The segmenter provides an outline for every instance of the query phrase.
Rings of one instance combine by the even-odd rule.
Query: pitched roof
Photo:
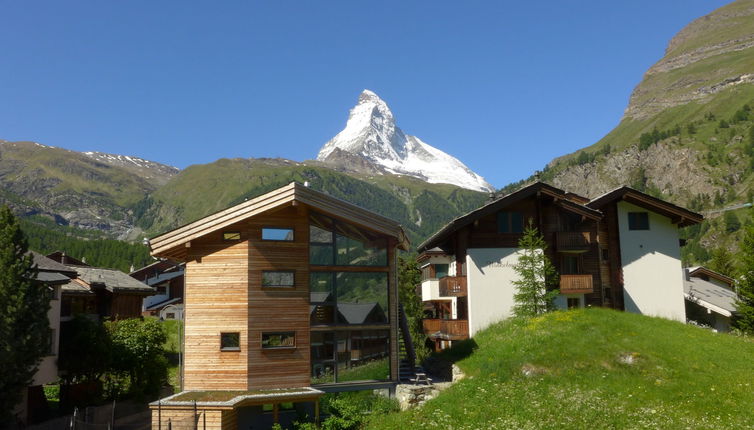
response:
[[[338,303],[337,307],[340,315],[345,319],[348,324],[362,324],[369,322],[368,317],[374,312],[383,312],[381,307],[375,301],[370,303]]]
[[[700,277],[703,275],[716,279],[731,286],[735,283],[735,280],[732,278],[722,274],[714,271],[703,266],[698,266],[689,268],[689,276],[696,277]]]
[[[155,289],[141,282],[118,270],[87,267],[76,267],[79,274],[79,278],[94,288],[98,287],[102,287],[113,293],[121,293],[154,294]]]
[[[489,203],[475,210],[454,219],[418,246],[419,252],[439,245],[441,240],[450,234],[472,223],[478,219],[497,212],[507,206],[535,194],[544,194],[557,199],[560,206],[564,209],[597,220],[602,218],[602,213],[597,210],[590,208],[576,202],[576,200],[583,201],[583,198],[572,193],[567,193],[562,190],[542,182],[535,182]]]
[[[686,299],[696,303],[706,308],[728,317],[738,309],[735,304],[736,298],[736,292],[700,278],[690,277],[684,281],[684,294]]]
[[[409,246],[408,239],[399,223],[360,207],[297,183],[293,182],[286,186],[207,216],[198,220],[155,237],[149,241],[153,256],[181,259],[185,251],[182,246],[190,241],[248,218],[282,206],[292,205],[296,202],[302,203],[328,215],[343,219],[371,230],[396,238],[401,248],[407,250]]]
[[[59,273],[65,275],[70,278],[76,276],[76,270],[73,269],[65,265],[59,263],[39,253],[34,251],[30,251],[31,255],[32,255],[34,264],[36,264],[38,271],[42,272],[52,272]]]
[[[625,201],[636,205],[668,217],[675,223],[682,227],[693,225],[703,221],[703,216],[697,213],[629,187],[623,186],[602,195],[589,202],[587,206],[595,209],[599,209],[607,204],[617,201]]]

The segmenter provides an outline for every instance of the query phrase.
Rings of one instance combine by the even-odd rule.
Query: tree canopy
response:
[[[18,221],[7,206],[0,206],[0,370],[0,422],[9,422],[9,415],[13,408],[22,398],[23,390],[30,385],[42,356],[48,352],[50,343],[50,329],[47,314],[50,305],[46,286],[34,281],[36,271],[33,265],[33,258],[28,252],[27,240],[22,232]]]
[[[733,322],[734,327],[746,333],[754,334],[754,226],[747,226],[740,248],[739,260],[739,275],[736,281],[736,287],[737,297],[736,304],[738,313]]]

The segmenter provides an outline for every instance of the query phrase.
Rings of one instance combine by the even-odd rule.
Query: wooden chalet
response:
[[[396,249],[408,249],[409,243],[399,223],[295,182],[282,187],[151,239],[152,255],[185,263],[184,315],[185,321],[184,392],[152,404],[153,428],[166,427],[166,416],[175,421],[195,414],[194,405],[183,400],[200,397],[197,413],[206,419],[208,428],[234,429],[288,422],[298,412],[316,416],[318,399],[325,391],[384,388],[398,381],[398,302],[396,272]],[[216,400],[213,393],[226,393],[225,401]]]
[[[155,288],[155,295],[143,298],[142,315],[156,316],[165,319],[180,319],[183,305],[183,300],[185,264],[163,259],[131,272],[129,276]]]
[[[514,287],[511,281],[517,277],[513,268],[517,260],[518,242],[525,227],[530,223],[542,234],[547,243],[546,254],[558,270],[560,295],[555,303],[562,308],[602,306],[682,320],[684,316],[680,252],[677,228],[701,222],[701,215],[624,186],[592,200],[559,189],[541,182],[536,182],[452,221],[419,246],[422,279],[421,292],[425,307],[424,329],[439,350],[455,341],[465,339],[491,323],[511,315]]]

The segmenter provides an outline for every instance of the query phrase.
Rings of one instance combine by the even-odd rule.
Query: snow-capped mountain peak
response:
[[[380,169],[389,173],[400,174],[417,177],[431,183],[447,183],[478,191],[494,191],[493,187],[480,176],[472,171],[456,158],[422,141],[417,137],[405,134],[396,124],[390,108],[375,92],[365,89],[359,96],[357,105],[352,108],[345,128],[320,149],[317,159],[332,164],[337,164],[343,151],[361,157]]]

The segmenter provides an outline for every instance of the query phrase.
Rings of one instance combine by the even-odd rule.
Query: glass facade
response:
[[[310,216],[310,264],[317,267],[317,271],[310,271],[311,374],[313,384],[368,380],[390,380],[389,347],[390,338],[389,321],[388,270],[367,272],[336,270],[336,267],[350,266],[387,267],[387,240],[375,234],[318,214]],[[321,266],[334,266],[332,272]]]

